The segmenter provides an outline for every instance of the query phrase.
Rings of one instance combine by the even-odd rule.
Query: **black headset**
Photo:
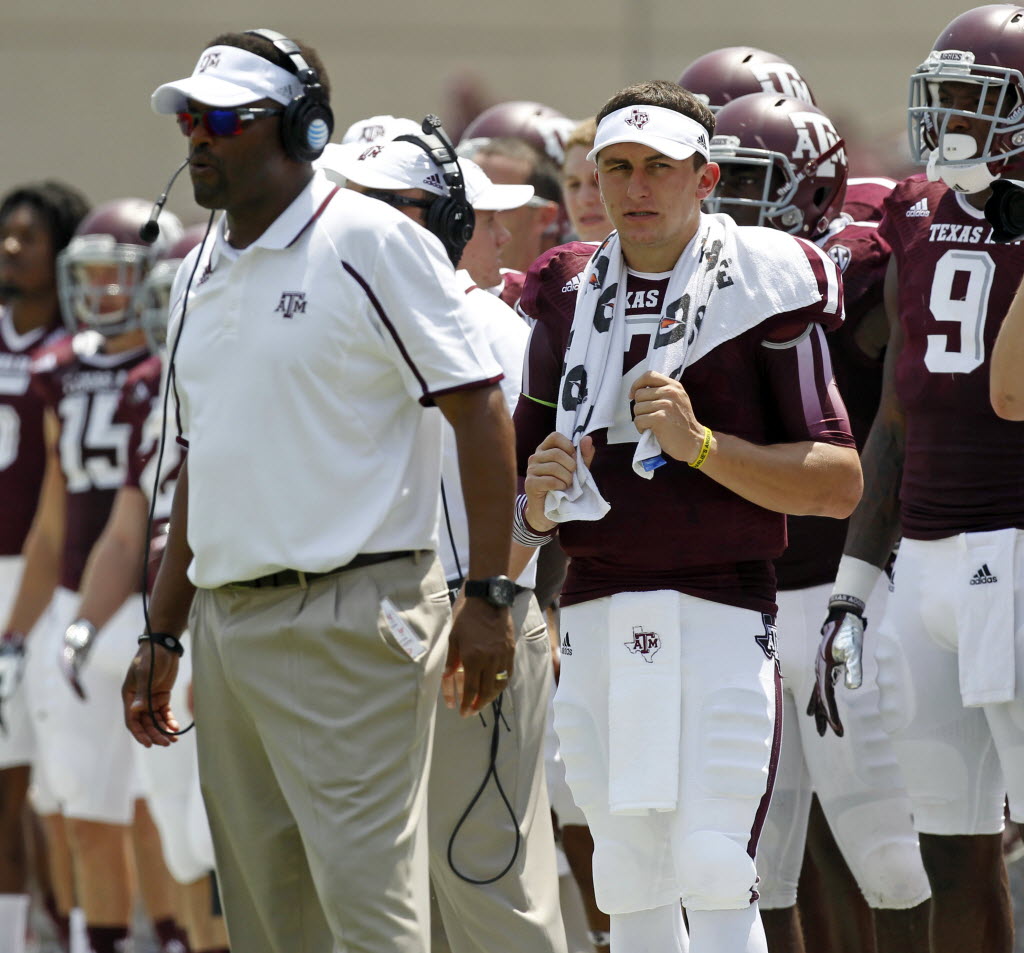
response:
[[[291,70],[302,84],[302,91],[288,103],[281,118],[281,136],[284,149],[289,158],[301,162],[311,162],[319,157],[328,143],[334,127],[334,117],[324,88],[316,71],[305,61],[297,44],[282,34],[268,29],[246,30],[249,35],[258,36],[271,42],[275,48],[289,57],[292,66]]]
[[[467,198],[464,178],[454,146],[442,127],[440,119],[434,115],[427,115],[421,125],[423,137],[407,134],[396,137],[396,141],[409,141],[421,148],[441,170],[442,177],[449,190],[449,194],[434,199],[426,211],[425,227],[440,239],[454,265],[458,264],[465,246],[472,237],[475,223],[474,211]]]

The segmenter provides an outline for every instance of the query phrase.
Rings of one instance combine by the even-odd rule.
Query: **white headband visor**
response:
[[[256,54],[231,46],[213,46],[202,52],[191,77],[161,85],[152,95],[151,104],[154,111],[160,114],[172,114],[185,110],[189,99],[213,107],[229,108],[249,104],[267,97],[285,105],[301,93],[302,85],[297,76]]]
[[[371,143],[330,144],[315,163],[316,167],[369,189],[392,191],[415,188],[437,195],[448,195],[450,191],[442,176],[442,171],[425,151],[414,143],[402,141]],[[520,207],[532,198],[534,191],[531,185],[502,185],[493,183],[476,163],[460,157],[459,162],[464,181],[467,199],[473,208],[480,211],[502,211]]]
[[[710,158],[707,130],[698,122],[674,110],[656,106],[639,105],[625,107],[610,114],[602,119],[598,127],[593,147],[586,157],[595,162],[601,150],[612,144],[634,142],[649,146],[671,159],[682,160],[696,154],[701,154],[706,161]]]

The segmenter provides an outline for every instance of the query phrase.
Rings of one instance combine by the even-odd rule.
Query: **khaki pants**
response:
[[[301,587],[200,589],[192,609],[195,700],[201,783],[213,837],[220,885],[232,950],[256,953],[424,953],[430,944],[425,801],[432,732],[450,613],[443,571],[432,553],[341,573]],[[415,662],[395,638],[380,608],[387,596],[425,649]]]
[[[449,862],[449,843],[457,825],[483,782],[490,763],[494,709],[491,705],[479,715],[465,719],[439,701],[432,761],[428,810],[430,841],[430,870],[451,953],[565,953],[566,944],[561,914],[553,835],[543,762],[543,743],[553,667],[546,624],[531,591],[519,594],[513,609],[516,639],[514,672],[502,695],[495,772],[510,805],[506,805],[492,775],[457,832],[451,848],[452,861],[463,875],[478,881],[493,878],[510,862],[516,843],[515,826],[518,822],[522,837],[514,864],[501,878],[490,884],[472,884],[458,876]]]

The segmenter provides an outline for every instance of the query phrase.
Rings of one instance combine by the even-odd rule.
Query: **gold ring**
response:
[[[509,676],[507,671],[504,670],[499,672],[494,676],[496,681],[502,681],[507,680]]]

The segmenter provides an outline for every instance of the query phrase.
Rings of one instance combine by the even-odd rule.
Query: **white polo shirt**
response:
[[[319,174],[257,241],[240,252],[226,244],[223,217],[214,236],[185,259],[176,277],[168,339],[173,344],[182,320],[182,297],[194,272],[175,362],[182,442],[188,446],[189,495],[188,540],[194,556],[188,575],[198,587],[211,588],[288,568],[319,573],[345,564],[360,553],[437,548],[442,415],[423,411],[440,394],[498,382],[503,373],[466,310],[465,298],[439,240],[402,214],[378,201],[335,186]]]
[[[459,270],[455,276],[464,290],[472,318],[481,331],[504,374],[501,386],[510,414],[514,411],[520,395],[523,368],[530,331],[525,321],[501,300],[475,284],[467,271]],[[442,513],[439,554],[448,580],[453,581],[468,573],[469,531],[462,489],[454,430],[445,422],[442,476],[448,514]],[[531,589],[535,585],[537,557],[536,552],[516,582]]]

